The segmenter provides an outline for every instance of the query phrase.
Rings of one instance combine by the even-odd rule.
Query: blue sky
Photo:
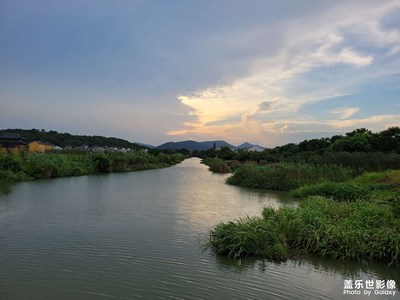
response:
[[[2,0],[0,4],[0,128],[37,128],[77,134],[91,134],[122,137],[131,141],[159,144],[167,141],[224,139],[235,144],[247,141],[267,146],[273,146],[305,139],[343,133],[363,126],[376,131],[400,124],[400,1],[266,1],[122,1],[84,1]]]

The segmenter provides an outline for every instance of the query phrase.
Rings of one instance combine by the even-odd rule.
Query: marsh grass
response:
[[[206,158],[202,160],[202,163],[208,166],[209,166],[209,170],[215,173],[229,173],[233,171],[231,169],[227,162],[219,158]]]
[[[132,171],[159,168],[166,167],[178,163],[185,158],[181,153],[167,154],[161,153],[157,155],[146,153],[142,151],[132,151],[127,153],[105,153],[101,152],[79,153],[23,153],[18,155],[12,154],[6,154],[0,155],[0,181],[7,181],[9,182],[49,178],[94,174],[116,172]]]
[[[344,201],[367,200],[373,202],[387,203],[395,201],[398,197],[400,188],[400,170],[389,170],[387,171],[378,173],[374,172],[370,173],[366,173],[351,180],[344,182],[333,182],[329,181],[310,185],[306,185],[292,191],[291,193],[294,197],[305,198],[309,196],[317,196],[317,195],[331,198],[338,201]]]
[[[297,208],[281,208],[277,210],[270,208],[265,208],[262,214],[262,218],[244,218],[235,222],[221,223],[211,230],[208,244],[217,254],[224,254],[236,258],[252,255],[265,257],[274,260],[284,260],[300,253],[326,256],[342,260],[353,259],[364,261],[377,260],[398,266],[400,262],[400,221],[394,217],[389,207],[361,201],[351,202],[339,202],[322,197],[310,197]]]
[[[333,199],[339,201],[352,201],[364,199],[368,196],[369,190],[363,186],[359,184],[346,182],[342,183],[327,181],[329,182],[325,182],[316,184],[308,185],[301,187],[291,192],[294,197],[305,198],[312,196],[322,196]]]
[[[344,181],[350,179],[354,176],[352,169],[339,166],[331,166],[323,165],[317,166],[304,163],[278,163],[264,166],[252,164],[246,164],[236,169],[233,175],[226,180],[228,184],[257,188],[288,191],[298,188],[304,185],[322,182],[329,180],[335,182]]]

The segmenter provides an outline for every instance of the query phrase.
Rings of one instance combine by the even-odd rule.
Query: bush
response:
[[[96,173],[107,173],[111,172],[111,163],[110,159],[103,153],[100,152],[93,154],[92,157],[93,168]]]

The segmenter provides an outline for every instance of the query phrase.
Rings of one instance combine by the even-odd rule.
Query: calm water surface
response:
[[[248,215],[260,215],[263,206],[297,205],[285,194],[273,194],[269,192],[245,189],[224,184],[227,175],[213,174],[194,157],[170,168],[129,173],[76,177],[22,183],[6,188],[0,198],[0,299],[400,299],[398,290],[396,296],[343,296],[343,279],[393,279],[400,285],[399,269],[379,264],[364,265],[356,262],[339,262],[319,258],[275,263],[259,259],[244,259],[239,267],[233,260],[217,256],[202,247],[201,243],[210,228],[220,222],[230,220]]]

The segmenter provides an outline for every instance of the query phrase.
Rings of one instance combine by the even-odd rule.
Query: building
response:
[[[0,153],[8,153],[6,152],[18,153],[27,149],[26,148],[27,143],[25,139],[18,134],[12,133],[7,133],[0,135]]]
[[[55,150],[54,149],[55,146],[52,144],[38,141],[34,141],[34,142],[29,143],[29,151],[32,152],[43,152],[51,150]]]

